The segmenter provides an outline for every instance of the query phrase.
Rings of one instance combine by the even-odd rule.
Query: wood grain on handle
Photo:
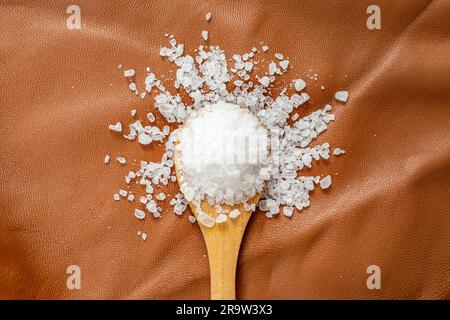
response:
[[[217,225],[211,228],[200,225],[208,252],[211,282],[211,300],[234,300],[236,297],[235,288],[236,270],[239,251],[245,228],[252,213],[242,210],[240,216],[235,219],[230,219],[225,223]]]

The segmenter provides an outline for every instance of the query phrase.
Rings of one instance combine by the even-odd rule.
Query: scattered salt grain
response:
[[[127,69],[129,70],[125,70],[124,73],[124,77],[133,77],[135,74],[135,70],[133,69]]]
[[[281,67],[283,70],[287,70],[287,69],[289,65],[289,61],[288,60],[284,60],[279,63]]]
[[[137,219],[141,220],[145,219],[145,212],[139,209],[135,209],[134,214],[134,215]]]
[[[148,121],[152,123],[155,122],[155,117],[152,112],[148,112],[150,113],[147,113],[147,119],[150,120]]]
[[[141,235],[140,235],[143,240],[146,241],[147,237],[148,237],[147,234],[148,233],[142,232]]]
[[[111,158],[109,155],[105,155],[104,160],[104,164],[108,164]]]
[[[285,206],[283,209],[283,214],[288,217],[292,217],[293,213],[293,207],[289,207]]]
[[[238,217],[240,215],[240,211],[237,209],[232,210],[229,214],[230,218],[234,219]]]
[[[335,148],[333,151],[333,155],[338,156],[344,154],[345,154],[345,150],[344,150],[340,148]]]
[[[128,193],[126,190],[122,189],[120,191],[119,189],[119,193],[122,197],[126,197]]]
[[[343,102],[345,102],[349,99],[348,98],[349,95],[347,91],[340,91],[336,92],[335,96],[336,100]]]
[[[306,87],[306,82],[304,80],[300,79],[297,79],[293,80],[294,87],[296,91],[301,91],[305,89]]]
[[[119,201],[120,199],[120,195],[118,194],[114,194],[114,199],[115,201]]]
[[[198,222],[205,226],[210,228],[210,227],[214,226],[215,223],[215,219],[209,215],[203,212],[200,212],[197,218]]]
[[[133,116],[133,118],[136,114],[137,110],[136,109],[132,109],[130,112],[131,116]]]
[[[327,176],[321,180],[320,181],[320,186],[322,189],[326,189],[330,187],[332,183],[331,176],[329,175]]]
[[[109,125],[109,129],[116,132],[122,132],[122,124],[119,122],[115,123],[117,124],[113,124]]]
[[[167,196],[163,193],[159,193],[156,197],[156,199],[160,201],[164,201],[166,197]]]
[[[208,39],[208,31],[202,31],[202,35],[201,33],[203,40],[207,41]]]
[[[189,215],[188,218],[191,223],[195,223],[197,219],[196,218],[195,216],[191,215]]]
[[[135,199],[135,195],[131,194],[129,194],[127,198],[127,200],[131,202]]]
[[[263,52],[267,52],[269,49],[270,48],[266,45],[263,45],[262,48]]]
[[[217,224],[225,223],[227,220],[227,215],[222,213],[221,213],[217,216],[216,221]]]
[[[277,58],[279,60],[283,60],[284,57],[283,54],[279,53],[275,53],[275,58]]]
[[[151,143],[153,141],[151,136],[143,132],[138,134],[138,142],[143,145],[147,145]]]
[[[117,157],[116,159],[121,165],[125,165],[126,163],[126,159],[122,157]]]
[[[208,12],[205,16],[206,21],[209,22],[210,21],[212,17],[212,13],[210,12]]]
[[[140,203],[145,205],[148,201],[147,197],[145,196],[141,196],[139,199],[139,201]]]
[[[270,80],[269,77],[265,76],[261,78],[260,77],[259,82],[265,87],[266,87],[270,84]]]

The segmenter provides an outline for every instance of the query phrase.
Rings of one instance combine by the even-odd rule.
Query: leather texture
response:
[[[152,99],[141,99],[131,94],[123,75],[124,68],[136,68],[138,83],[142,86],[147,65],[159,76],[174,73],[174,66],[159,57],[159,46],[167,44],[166,32],[174,35],[190,52],[201,43],[201,30],[209,30],[209,43],[217,44],[229,54],[247,52],[262,42],[268,45],[271,53],[281,52],[290,58],[292,67],[285,79],[303,78],[307,80],[311,101],[301,114],[306,114],[331,101],[336,90],[347,89],[350,94],[349,102],[334,108],[337,119],[319,140],[346,150],[346,155],[316,165],[311,173],[333,174],[333,186],[327,191],[315,190],[310,208],[289,218],[282,216],[269,220],[259,211],[252,217],[243,241],[237,271],[237,299],[450,299],[450,293],[450,121],[450,0],[374,1],[300,1],[296,0],[196,1],[77,1],[81,11],[82,26],[80,30],[68,30],[66,9],[73,1],[2,1],[0,13],[0,299],[209,299],[209,275],[206,251],[198,226],[174,214],[170,206],[164,206],[163,218],[140,221],[133,217],[134,204],[113,201],[113,196],[124,184],[124,177],[134,165],[133,159],[159,160],[162,148],[156,144],[142,147],[110,132],[106,126],[119,120],[126,125],[132,121],[129,110],[136,108],[140,117],[154,108]],[[381,30],[368,30],[366,8],[373,3],[381,7]],[[81,290],[69,290],[66,286],[68,265],[78,265],[81,269]],[[366,285],[369,265],[379,265],[381,272],[381,290],[369,290]],[[121,168],[114,160],[107,167],[103,163],[104,154],[127,157],[129,163]],[[143,241],[135,234],[140,230],[148,232],[148,241]],[[179,191],[173,183],[163,191],[173,195]],[[308,81],[309,69],[320,77],[317,81]],[[210,10],[214,15],[208,24],[204,17]]]

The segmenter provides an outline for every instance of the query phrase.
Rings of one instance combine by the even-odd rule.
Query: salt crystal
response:
[[[216,221],[217,224],[225,223],[227,220],[227,215],[226,215],[222,213],[221,213],[217,216]]]
[[[259,82],[265,87],[267,87],[270,83],[270,79],[266,76],[265,76],[261,78],[260,77]]]
[[[286,70],[287,69],[289,65],[289,61],[288,60],[284,60],[280,62],[280,66],[284,69],[282,70]]]
[[[119,189],[119,193],[122,197],[126,197],[128,193],[126,190],[122,189],[120,191]]]
[[[322,189],[326,189],[330,187],[332,183],[331,176],[329,175],[327,176],[321,180],[320,181],[320,186]]]
[[[196,218],[195,216],[191,215],[189,215],[188,218],[191,223],[195,223],[197,219]]]
[[[202,36],[203,40],[207,41],[208,39],[208,31],[202,31]]]
[[[152,124],[155,120],[155,115],[154,117],[153,113],[149,112],[148,114],[147,112],[147,118]]]
[[[298,91],[302,91],[306,86],[306,82],[304,80],[300,79],[295,79],[297,80],[293,80],[295,90]]]
[[[110,160],[111,157],[109,155],[105,155],[104,160],[104,164],[108,164]]]
[[[141,220],[145,219],[145,212],[139,209],[135,209],[134,214],[134,215],[137,219]]]
[[[275,53],[275,58],[279,59],[277,60],[282,60],[284,58],[283,54],[279,53]]]
[[[238,217],[240,215],[240,211],[237,209],[232,210],[229,214],[230,218],[234,219]]]
[[[293,213],[293,209],[294,208],[290,207],[285,206],[283,209],[283,214],[288,217],[292,217]]]
[[[116,160],[122,165],[126,164],[126,159],[122,157],[117,157]]]
[[[111,125],[113,124],[109,125],[109,129],[116,132],[122,132],[122,124],[119,122],[115,123],[117,124]]]
[[[114,199],[115,201],[119,201],[120,199],[120,195],[118,194],[114,194]]]
[[[151,143],[153,141],[151,136],[145,133],[139,133],[138,135],[138,139],[139,143],[143,145],[147,145]]]
[[[146,204],[148,201],[147,197],[143,196],[141,196],[139,200],[141,202],[139,203]]]
[[[206,21],[210,22],[208,21],[210,21],[212,17],[212,13],[210,12],[208,12],[205,16]]]
[[[338,156],[344,154],[345,154],[345,150],[344,150],[340,148],[335,148],[333,152],[333,155]]]
[[[135,195],[131,194],[129,194],[127,198],[127,200],[131,202],[135,199]]]
[[[215,219],[209,215],[203,212],[200,212],[197,218],[198,222],[205,226],[210,228],[210,227],[214,226],[215,223]]]
[[[135,75],[135,70],[133,69],[129,69],[124,71],[124,76],[127,77],[131,77]]]
[[[346,102],[348,100],[348,96],[349,96],[347,91],[340,91],[336,92],[335,96],[336,100],[343,102]]]
[[[141,234],[141,238],[145,241],[146,240],[148,236],[147,237],[147,233],[143,232]]]

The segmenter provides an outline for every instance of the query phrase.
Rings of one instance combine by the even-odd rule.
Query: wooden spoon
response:
[[[246,226],[253,211],[249,211],[245,210],[242,204],[232,206],[222,205],[223,210],[230,212],[235,209],[240,210],[240,215],[234,219],[228,218],[226,223],[216,224],[210,228],[199,223],[207,249],[209,260],[210,269],[211,295],[212,300],[236,300],[235,285],[235,281],[237,262],[241,243]],[[174,157],[175,169],[178,182],[181,187],[183,175],[180,169],[179,160],[179,152],[175,149]],[[215,208],[207,203],[206,201],[202,201],[201,208],[203,212],[215,218],[218,214]],[[256,205],[261,195],[257,194],[247,202],[250,205]],[[193,203],[188,203],[192,211],[197,218],[198,214],[196,207]]]

